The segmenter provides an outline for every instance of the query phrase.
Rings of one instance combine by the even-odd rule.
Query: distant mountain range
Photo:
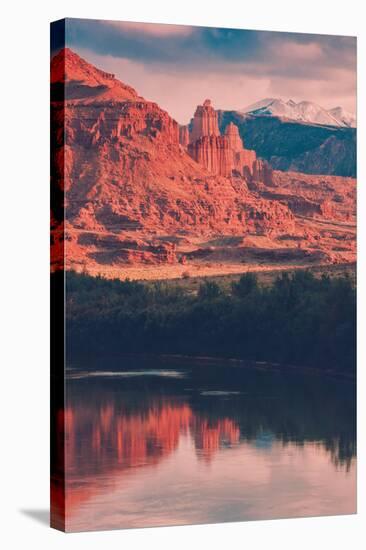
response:
[[[277,98],[267,98],[250,105],[238,112],[245,114],[276,117],[313,124],[327,125],[341,127],[356,127],[356,117],[339,106],[332,109],[328,110],[310,101],[302,101],[297,103],[291,99],[287,101]]]
[[[218,111],[218,118],[220,130],[224,130],[230,122],[238,126],[240,134],[246,148],[254,149],[259,157],[268,161],[274,169],[280,170],[301,172],[311,174],[325,174],[352,177],[356,177],[356,129],[345,125],[323,124],[300,120],[294,120],[288,117],[271,115],[258,111],[247,113],[222,110]]]

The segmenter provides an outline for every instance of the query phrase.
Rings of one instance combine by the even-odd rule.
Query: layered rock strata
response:
[[[53,201],[52,224],[52,258],[55,269],[62,267],[65,256],[66,268],[125,277],[125,266],[149,265],[143,276],[155,265],[173,268],[180,263],[189,263],[189,254],[213,239],[244,239],[243,249],[259,247],[273,251],[280,244],[290,254],[300,248],[304,251],[304,259],[320,252],[333,261],[350,261],[354,256],[354,233],[355,180],[330,177],[325,180],[301,174],[272,173],[270,167],[256,157],[255,151],[246,149],[235,125],[228,125],[223,136],[217,129],[217,115],[209,101],[199,108],[193,136],[188,127],[182,127],[155,103],[145,100],[135,90],[119,81],[112,75],[95,68],[70,50],[63,50],[52,59],[52,194],[60,200]],[[239,264],[249,262],[247,255],[235,256],[232,246],[218,244],[224,258],[217,261]],[[338,220],[334,227],[328,223],[331,218]]]

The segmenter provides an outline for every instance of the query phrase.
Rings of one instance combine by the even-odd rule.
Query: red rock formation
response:
[[[297,213],[283,200],[268,200],[261,188],[269,192],[271,170],[255,158],[255,152],[240,148],[240,137],[231,125],[224,136],[219,135],[215,110],[208,102],[197,109],[196,132],[210,131],[189,144],[189,153],[180,145],[178,124],[155,103],[143,99],[133,89],[118,81],[111,75],[97,69],[69,50],[64,50],[52,59],[52,189],[60,204],[65,201],[65,221],[62,208],[55,208],[52,214],[52,260],[55,268],[61,268],[65,256],[67,268],[86,269],[93,273],[104,272],[112,265],[117,276],[124,276],[116,269],[127,264],[162,264],[177,263],[184,250],[175,247],[175,239],[184,232],[187,238],[212,235],[239,235],[254,234],[269,237],[294,234]],[[355,183],[337,181],[331,192],[331,182],[302,185],[302,174],[291,178],[278,174],[273,186],[293,186],[292,194],[306,194],[306,198],[322,206],[315,209],[319,216],[335,216],[340,219],[353,219]],[[251,179],[259,179],[253,192],[247,189]],[[306,176],[310,180],[318,182],[318,176]],[[99,236],[90,242],[87,236],[92,234]],[[347,257],[337,251],[339,258]],[[249,170],[254,165],[254,174]]]
[[[220,132],[218,126],[218,117],[217,113],[211,104],[211,100],[206,99],[202,105],[197,106],[194,116],[193,120],[192,129],[190,137],[190,141],[194,142],[201,137],[208,136],[219,136]]]
[[[256,159],[253,163],[252,168],[252,178],[254,182],[261,182],[268,186],[273,186],[273,171],[270,165],[265,161],[260,159]]]
[[[253,165],[257,158],[255,150],[243,149],[243,150],[235,154],[235,161],[237,168],[241,175],[247,177],[248,172],[252,176],[253,169]]]
[[[179,127],[179,141],[181,145],[185,148],[187,148],[189,143],[189,131],[188,126],[184,125]]]
[[[197,162],[202,165],[211,172],[223,176],[230,176],[232,172],[232,155],[228,141],[225,136],[218,136],[212,135],[210,136],[203,136],[188,145],[188,151],[191,157]]]
[[[210,172],[228,177],[234,174],[241,176],[248,177],[252,176],[252,170],[253,164],[256,160],[256,151],[244,149],[242,140],[237,126],[231,122],[226,128],[224,136],[221,136],[218,129],[217,113],[212,106],[210,100],[206,100],[203,105],[197,107],[192,123],[192,131],[190,135],[190,142],[188,146],[188,152],[193,159],[204,166]],[[181,143],[186,140],[186,135],[182,131]]]
[[[217,113],[211,104],[211,100],[206,99],[203,105],[198,105],[192,123],[192,130],[190,134],[190,142],[188,145],[188,153],[195,161],[203,166],[209,171],[215,174],[227,177],[232,175],[232,153],[230,147],[229,141],[226,136],[221,136],[219,130]]]
[[[238,128],[234,123],[230,122],[227,126],[225,130],[225,136],[227,136],[229,142],[229,146],[232,150],[234,152],[241,152],[243,149],[244,145],[239,133],[239,129]]]
[[[51,67],[51,97],[56,100],[62,91],[60,84],[65,84],[64,90],[66,99],[71,100],[76,103],[80,102],[85,103],[92,102],[98,99],[99,102],[108,102],[112,100],[124,100],[137,99],[139,94],[131,87],[117,80],[113,74],[98,69],[80,57],[68,48],[64,48],[53,57]],[[62,93],[60,99],[62,99]]]
[[[232,151],[233,161],[233,169],[239,174],[245,177],[252,175],[253,169],[253,164],[256,160],[256,152],[253,150],[245,149],[244,144],[240,136],[238,127],[234,123],[230,122],[225,130],[225,135],[228,139],[230,147]]]
[[[190,142],[188,146],[188,152],[193,159],[212,173],[224,176],[230,176],[232,172],[232,156],[228,140],[225,136],[220,136],[220,132],[218,126],[218,116],[209,99],[206,99],[203,104],[197,106],[192,123],[192,130],[190,134]]]

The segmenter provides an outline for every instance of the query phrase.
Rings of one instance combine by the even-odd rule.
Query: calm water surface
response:
[[[98,365],[84,362],[69,371],[65,415],[66,441],[66,526],[69,531],[233,521],[353,513],[356,507],[355,390],[352,382],[310,375],[305,376],[226,366],[198,366],[189,361],[153,361],[122,358]]]

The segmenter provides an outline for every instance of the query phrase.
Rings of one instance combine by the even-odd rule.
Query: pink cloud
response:
[[[311,43],[298,43],[291,41],[286,41],[276,46],[277,50],[277,56],[283,56],[287,61],[288,59],[300,61],[304,60],[308,61],[311,60],[316,60],[320,61],[323,56],[323,50],[320,44],[315,42]]]
[[[105,23],[119,29],[123,31],[135,31],[159,37],[160,36],[186,36],[192,33],[192,27],[188,26],[169,24],[157,24],[137,22],[128,22],[110,21],[106,21]]]

